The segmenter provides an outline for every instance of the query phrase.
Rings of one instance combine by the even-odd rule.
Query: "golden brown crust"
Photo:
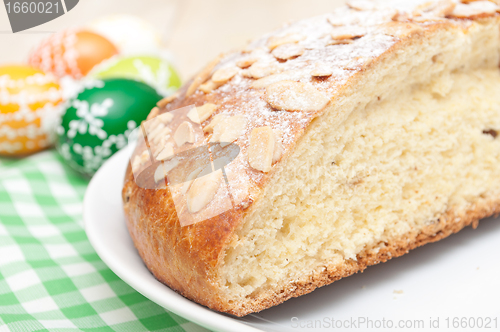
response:
[[[264,94],[268,85],[277,81],[294,80],[311,84],[332,101],[375,64],[407,46],[411,42],[421,42],[436,30],[447,29],[464,30],[471,25],[470,19],[480,20],[497,14],[491,13],[479,14],[467,19],[421,18],[412,21],[409,14],[396,16],[390,10],[387,14],[381,10],[383,20],[406,20],[406,24],[412,24],[410,28],[394,29],[393,22],[386,26],[377,21],[375,27],[369,33],[370,39],[359,38],[360,31],[355,32],[353,41],[345,44],[331,44],[316,32],[330,27],[335,19],[327,15],[288,26],[251,44],[248,50],[227,55],[217,64],[212,64],[193,80],[189,82],[179,91],[178,98],[161,103],[160,114],[190,105],[200,106],[211,102],[219,107],[214,114],[245,115],[249,121],[247,132],[234,142],[240,146],[242,157],[247,155],[249,132],[264,123],[276,130],[284,132],[282,161],[289,156],[311,122],[322,111],[300,112],[275,111],[265,100]],[[480,219],[500,212],[499,198],[495,197],[481,203],[465,212],[451,210],[436,223],[428,225],[423,232],[408,234],[403,238],[387,244],[376,253],[371,251],[360,254],[357,261],[348,261],[341,267],[329,267],[303,279],[287,285],[281,292],[269,292],[256,299],[249,299],[245,307],[236,306],[228,302],[218,283],[218,270],[223,261],[225,249],[243,220],[243,215],[259,197],[261,190],[273,175],[273,169],[268,174],[250,168],[245,158],[237,161],[241,164],[238,175],[248,187],[243,193],[234,209],[202,222],[181,228],[170,192],[165,189],[155,190],[139,188],[135,183],[130,166],[126,176],[123,197],[127,225],[134,243],[147,266],[159,280],[186,297],[215,310],[241,316],[276,305],[290,298],[306,294],[317,288],[364,269],[368,266],[399,256],[418,246],[441,239]],[[256,54],[269,43],[270,37],[288,38],[304,44],[304,55],[284,62],[276,61],[279,70],[273,73],[269,67],[265,70],[242,67],[241,72],[222,85],[212,84],[206,92],[200,91],[199,86],[207,81],[213,71],[240,63],[251,63],[247,58]],[[332,75],[316,78],[310,73],[316,69],[315,62],[328,59],[333,62]],[[315,37],[304,40],[297,36],[287,35],[298,29],[307,30]],[[377,45],[368,56],[360,56],[365,49]],[[272,48],[279,47],[280,38],[274,38]],[[262,59],[269,61],[272,54],[269,49]],[[347,38],[348,32],[342,31],[341,38]],[[354,9],[343,9],[355,16]],[[204,128],[213,117],[203,123]],[[266,77],[258,78],[264,71]],[[343,56],[336,57],[337,50]],[[138,155],[145,147],[139,147]]]
[[[147,266],[157,279],[182,295],[212,309],[242,317],[253,312],[258,312],[279,304],[291,298],[307,294],[318,288],[358,272],[362,272],[368,267],[403,255],[420,246],[440,240],[460,231],[467,226],[477,227],[480,219],[500,214],[500,197],[492,197],[487,199],[482,199],[465,211],[449,210],[437,220],[430,223],[420,232],[411,232],[394,241],[380,244],[378,250],[371,248],[357,255],[357,260],[348,260],[341,266],[328,266],[312,275],[306,276],[302,279],[288,284],[279,291],[264,292],[261,296],[250,300],[244,308],[231,306],[224,298],[217,296],[220,292],[209,276],[205,274],[216,260],[212,255],[219,250],[226,237],[233,233],[228,230],[235,226],[229,222],[233,216],[224,215],[218,216],[216,223],[210,222],[202,223],[208,227],[194,231],[186,226],[183,235],[187,238],[212,239],[202,245],[198,243],[189,243],[189,240],[177,241],[171,238],[174,228],[167,226],[172,222],[156,216],[164,213],[156,204],[148,204],[148,209],[144,210],[132,203],[125,204],[128,228],[139,253]],[[158,202],[162,202],[162,198],[150,197]],[[129,218],[133,217],[140,215],[134,222]],[[218,228],[224,224],[228,227],[221,230]],[[200,236],[204,232],[210,236]],[[198,252],[191,252],[194,247]],[[124,192],[125,201],[128,194]],[[158,231],[159,229],[172,232]],[[185,262],[196,263],[191,265]]]

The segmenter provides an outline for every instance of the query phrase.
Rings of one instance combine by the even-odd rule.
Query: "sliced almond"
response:
[[[296,44],[285,44],[277,47],[272,51],[272,55],[276,58],[282,60],[286,60],[294,58],[299,56],[303,54],[305,49],[301,46]]]
[[[165,171],[164,170],[163,165],[164,164],[160,163],[155,171],[154,176],[155,183],[161,182],[160,181],[165,179],[166,175]]]
[[[349,0],[348,2],[347,0],[347,5],[351,8],[360,11],[366,11],[375,9],[375,4],[373,1],[365,0]]]
[[[221,169],[216,171],[202,177],[196,179],[192,184],[187,195],[187,205],[189,213],[196,213],[200,211],[208,205],[213,199],[220,185],[223,176]]]
[[[200,90],[203,92],[208,94],[219,87],[220,87],[220,84],[218,84],[212,81],[213,80],[208,80],[208,81],[199,86],[199,90]]]
[[[367,27],[388,22],[395,19],[398,16],[399,12],[396,8],[377,8],[376,10],[364,11],[359,11],[355,12],[349,11],[348,12],[340,10],[328,15],[327,19],[330,24],[335,27],[346,26],[360,26]]]
[[[295,34],[289,34],[282,36],[270,36],[267,42],[267,46],[272,50],[277,47],[284,44],[295,43],[297,43],[307,38],[303,35],[294,33]]]
[[[170,136],[171,130],[169,127],[165,127],[162,131],[155,136],[154,137],[152,140],[153,144],[157,145],[161,142],[166,140],[165,137],[168,139]],[[148,141],[150,139],[149,135],[148,137]]]
[[[161,123],[162,122],[155,121],[148,126],[148,140],[150,140],[152,141],[156,136],[160,134],[161,131],[165,128],[165,124]]]
[[[311,72],[311,75],[315,77],[324,77],[331,76],[333,73],[333,69],[329,66],[322,62],[316,62],[315,67]]]
[[[157,103],[157,105],[159,108],[163,108],[164,107],[179,96],[179,92],[177,92],[173,94],[164,98]]]
[[[283,131],[279,130],[274,130],[274,134],[275,142],[273,154],[272,161],[273,164],[280,160],[284,150],[283,147],[283,141],[282,143],[283,135]]]
[[[249,77],[256,79],[257,79],[268,76],[277,72],[277,68],[275,64],[256,62],[246,70],[243,72],[244,76]]]
[[[180,147],[187,143],[194,143],[194,131],[192,126],[189,122],[185,121],[183,121],[176,130],[174,134],[174,140],[177,146]]]
[[[390,22],[379,25],[379,29],[383,34],[399,38],[404,38],[423,30],[423,28],[417,24],[413,23],[405,22]]]
[[[236,67],[225,67],[227,68],[222,68],[214,72],[214,73],[211,78],[214,83],[219,84],[223,84],[230,80],[232,78],[238,73],[239,69]]]
[[[203,83],[208,80],[212,71],[219,62],[223,58],[222,54],[215,59],[206,66],[193,80],[191,84],[188,88],[186,92],[186,97],[187,97],[193,94],[198,88]]]
[[[203,131],[207,133],[212,133],[214,128],[220,120],[230,117],[227,115],[221,114],[217,114],[208,125],[203,128]]]
[[[176,158],[174,158],[163,162],[165,172],[168,174],[170,171],[179,165],[179,160]]]
[[[142,163],[141,160],[140,156],[135,156],[132,163],[132,169],[134,173],[140,168]]]
[[[167,161],[162,162],[157,168],[154,174],[154,178],[156,183],[157,183],[165,178],[170,171],[179,165],[179,161],[175,158],[172,159]]]
[[[173,114],[168,112],[160,115],[156,118],[157,120],[164,124],[168,124],[172,121],[174,116],[173,115]]]
[[[156,158],[163,150],[171,136],[169,135],[164,135],[166,136],[162,136],[158,143],[153,146],[152,145],[153,154],[155,157]]]
[[[430,1],[420,5],[416,7],[416,8],[413,12],[413,16],[420,16],[424,15],[434,17],[444,17],[452,13],[456,5],[452,0],[441,0],[437,1]]]
[[[161,150],[161,151],[156,157],[157,160],[167,160],[174,156],[174,151],[173,144],[171,143],[166,143],[165,147]]]
[[[192,109],[188,112],[187,116],[191,121],[199,124],[202,123],[210,117],[215,111],[218,107],[218,106],[212,103],[207,103],[203,105]]]
[[[259,57],[249,55],[251,56],[246,56],[246,57],[236,62],[236,65],[241,68],[247,68],[251,66],[251,65],[259,60]]]
[[[354,43],[354,40],[352,39],[332,39],[326,43],[327,46],[332,45],[341,45],[350,44]]]
[[[467,18],[479,15],[486,14],[493,14],[500,9],[495,3],[488,1],[475,1],[467,4],[463,4],[461,3],[457,4],[450,16],[456,18]]]
[[[266,88],[265,99],[272,107],[278,110],[291,111],[303,111],[307,112],[312,111],[318,111],[324,108],[329,103],[329,98],[322,92],[318,91],[315,87],[310,84],[306,83],[291,81],[281,81],[270,85]]]
[[[199,167],[190,173],[187,177],[181,189],[182,194],[186,194],[187,192],[190,188],[192,184],[196,179],[203,169],[203,167]]]
[[[159,113],[160,109],[158,107],[154,107],[151,111],[147,118],[147,120],[150,120],[156,117]]]
[[[275,139],[273,131],[271,127],[265,126],[266,127],[254,128],[252,131],[250,137],[250,142],[248,150],[248,161],[251,167],[257,170],[264,172],[268,172],[271,170],[272,166],[275,144]]]
[[[243,115],[234,115],[236,116],[225,117],[221,117],[217,122],[213,129],[213,133],[210,142],[221,142],[221,146],[223,147],[229,144],[237,139],[245,133],[247,125],[247,118]]]
[[[271,75],[261,78],[257,80],[252,83],[251,87],[255,89],[264,88],[274,83],[285,80],[298,81],[302,79],[307,79],[310,77],[310,73],[306,70],[291,70],[285,71],[280,73]]]
[[[150,161],[150,156],[148,151],[146,150],[144,150],[141,155],[140,158],[140,160],[141,164],[145,164],[146,162]]]
[[[359,23],[359,19],[356,17],[351,16],[353,15],[339,15],[341,14],[335,15],[332,14],[327,17],[328,22],[329,22],[332,26],[337,27],[348,25],[354,25]]]
[[[365,28],[357,26],[347,26],[345,27],[339,27],[335,28],[331,34],[332,39],[335,40],[342,40],[358,38],[362,37],[366,35],[367,31]]]

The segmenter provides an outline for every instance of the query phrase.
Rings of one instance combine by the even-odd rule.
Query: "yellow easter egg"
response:
[[[0,66],[0,155],[7,156],[20,156],[30,154],[44,149],[52,144],[54,128],[57,123],[57,119],[59,115],[59,105],[62,99],[60,85],[55,77],[31,66],[21,65],[11,65],[7,66]]]

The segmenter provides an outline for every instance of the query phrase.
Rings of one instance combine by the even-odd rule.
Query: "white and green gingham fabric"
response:
[[[11,331],[156,331],[208,331],[169,312],[145,298],[117,277],[100,259],[88,241],[82,225],[82,201],[88,181],[80,177],[67,167],[55,151],[47,151],[27,158],[18,160],[0,159],[0,332]]]

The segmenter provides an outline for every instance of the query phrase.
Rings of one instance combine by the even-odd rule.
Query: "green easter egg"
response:
[[[96,70],[90,74],[90,77],[99,79],[116,78],[126,78],[140,81],[154,87],[161,94],[165,96],[172,94],[180,87],[181,83],[179,76],[171,64],[166,60],[159,57],[151,56],[127,56],[129,57],[118,58],[111,60],[96,68]]]
[[[56,147],[68,164],[84,175],[93,175],[105,160],[127,145],[130,132],[139,126],[141,122],[145,120],[151,110],[162,97],[151,87],[141,82],[125,79],[110,79],[94,82],[93,87],[88,87],[75,98],[69,101],[65,112],[57,129]]]

